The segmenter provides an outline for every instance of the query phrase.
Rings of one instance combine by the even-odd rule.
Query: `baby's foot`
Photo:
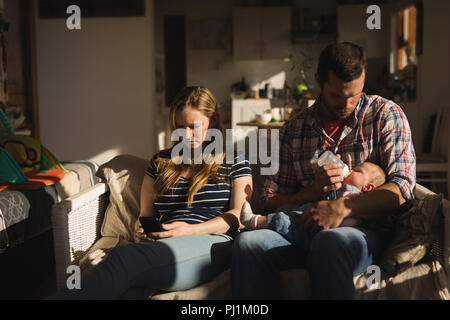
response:
[[[250,204],[246,201],[245,201],[241,209],[240,220],[243,225],[249,230],[253,230],[258,228],[258,221],[260,217],[261,219],[261,215],[255,214],[252,211]]]

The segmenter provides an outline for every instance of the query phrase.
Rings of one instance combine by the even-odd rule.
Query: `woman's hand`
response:
[[[153,240],[146,234],[145,233],[143,228],[139,220],[140,219],[137,219],[135,224],[134,233],[134,239],[135,243],[149,241]]]
[[[149,237],[156,240],[161,239],[180,236],[184,236],[191,235],[195,234],[195,225],[180,221],[176,221],[168,224],[162,224],[162,227],[164,231],[158,232],[154,232],[149,234]]]

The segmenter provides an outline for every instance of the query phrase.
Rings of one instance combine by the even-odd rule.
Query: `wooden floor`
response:
[[[0,255],[0,273],[1,277],[0,284],[0,299],[43,299],[47,297],[55,291],[56,287],[55,268],[53,246],[53,237],[51,230],[26,242],[18,247],[10,248],[5,252]]]

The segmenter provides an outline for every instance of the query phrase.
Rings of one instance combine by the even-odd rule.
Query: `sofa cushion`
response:
[[[107,183],[110,191],[110,201],[106,210],[100,234],[104,237],[117,237],[132,242],[134,238],[133,233],[136,220],[139,215],[140,201],[140,191],[145,171],[149,162],[141,158],[130,155],[119,155],[108,162],[100,166],[96,175]]]
[[[122,239],[118,237],[110,237],[102,237],[97,241],[94,244],[84,255],[80,260],[78,264],[83,272],[85,272],[105,259],[109,252],[115,247],[119,245],[129,244],[130,242]]]
[[[359,300],[393,300],[397,299],[446,300],[450,299],[450,295],[446,283],[446,273],[442,265],[435,260],[424,263],[420,263],[391,277],[381,270],[379,287],[369,287],[367,283],[369,279],[367,274],[361,274],[354,277],[355,291],[355,298]],[[152,297],[153,300],[190,300],[231,299],[230,270],[227,270],[219,275],[209,282],[191,289],[183,291],[161,293]],[[293,299],[298,300],[307,298],[308,278],[308,274],[306,269],[290,269],[281,272],[281,277],[283,285],[283,294],[279,299]]]
[[[152,300],[227,300],[231,299],[230,273],[229,269],[220,274],[210,281],[206,283],[188,290],[181,291],[167,292],[157,294],[152,296]]]
[[[384,252],[381,261],[382,268],[389,274],[394,275],[403,271],[413,266],[423,258],[424,258],[428,250],[436,239],[440,232],[439,217],[443,195],[430,194],[421,200],[415,200],[414,204],[410,210],[400,215],[397,221],[394,237],[388,247]]]

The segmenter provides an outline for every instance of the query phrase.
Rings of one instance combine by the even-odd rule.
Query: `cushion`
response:
[[[104,237],[118,237],[124,240],[131,241],[134,239],[133,232],[136,220],[139,215],[140,201],[140,191],[143,178],[149,162],[141,158],[130,155],[119,155],[99,167],[96,175],[107,183],[110,191],[110,201],[106,210],[100,234]]]
[[[190,289],[189,290],[169,292],[160,293],[152,296],[152,300],[227,300],[231,299],[230,271],[229,269],[220,274],[210,281],[206,283]]]
[[[414,204],[410,210],[400,215],[397,222],[395,234],[393,239],[383,254],[381,262],[381,266],[388,274],[393,275],[403,271],[413,266],[423,258],[424,258],[428,250],[439,234],[439,214],[441,210],[441,206],[443,195],[430,194],[421,200],[415,200]]]
[[[62,200],[72,196],[75,195],[81,191],[80,184],[77,173],[73,171],[69,171],[69,172],[65,174],[64,178],[58,183],[55,185],[58,195]]]
[[[96,265],[100,262],[104,260],[111,249],[119,245],[129,244],[129,242],[118,237],[101,237],[84,255],[80,260],[78,264],[83,272],[86,272]]]
[[[405,300],[446,300],[450,299],[450,295],[447,287],[445,270],[438,260],[426,261],[428,262],[419,263],[407,269],[402,271],[395,275],[389,276],[381,270],[380,288],[367,288],[368,277],[364,274],[359,275],[354,278],[356,293],[355,298],[359,300],[396,300],[400,299]]]

